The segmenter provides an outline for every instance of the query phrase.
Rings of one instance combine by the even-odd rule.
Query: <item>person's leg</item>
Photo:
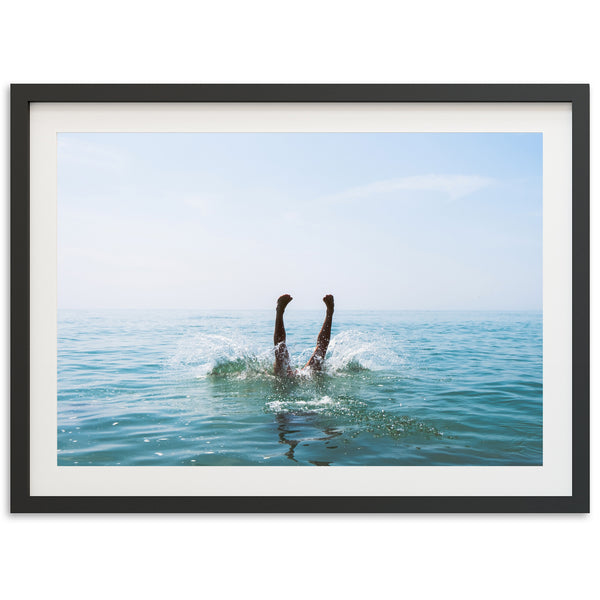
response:
[[[331,334],[332,318],[334,310],[334,300],[333,295],[329,294],[322,298],[327,308],[326,316],[322,327],[317,339],[317,345],[313,354],[305,366],[318,372],[322,369],[328,347],[330,340]]]
[[[284,326],[283,315],[286,307],[293,298],[288,294],[281,295],[277,302],[274,336],[275,354],[275,365],[274,367],[276,375],[289,375],[293,373],[290,365],[289,354],[286,344],[286,334]]]

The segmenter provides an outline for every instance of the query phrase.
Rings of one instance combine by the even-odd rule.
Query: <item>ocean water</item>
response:
[[[58,316],[58,377],[57,460],[59,465],[280,465],[305,465],[542,465],[542,312],[456,312],[368,311],[335,313],[331,340],[324,373],[284,380],[273,376],[273,337],[274,311],[72,311],[62,310]],[[325,311],[295,311],[292,304],[286,313],[287,340],[293,365],[302,366],[312,353]]]

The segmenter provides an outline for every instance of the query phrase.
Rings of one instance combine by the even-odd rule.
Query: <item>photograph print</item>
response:
[[[59,466],[528,466],[543,465],[542,301],[542,133],[58,133],[57,138],[58,373],[57,462]]]

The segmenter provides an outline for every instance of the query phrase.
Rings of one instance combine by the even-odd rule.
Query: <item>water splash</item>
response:
[[[259,350],[240,335],[228,336],[217,334],[198,334],[183,339],[174,355],[168,360],[167,365],[171,370],[180,371],[182,375],[186,375],[201,379],[211,376],[244,378],[250,375],[267,374],[272,365],[273,360],[270,352]]]
[[[333,337],[330,343],[326,363],[328,371],[333,373],[348,372],[357,372],[365,370],[372,371],[404,365],[405,360],[394,347],[391,341],[381,334],[377,333],[369,333],[353,330],[348,330]]]
[[[273,376],[273,348],[258,348],[240,335],[227,336],[218,334],[197,334],[182,340],[177,351],[167,363],[170,368],[191,374],[194,378],[218,377],[239,379],[261,377],[269,378]],[[334,336],[331,340],[325,365],[325,372],[330,375],[350,374],[398,367],[405,363],[404,359],[393,347],[392,343],[382,335],[349,330]],[[298,369],[297,374],[300,378],[311,377],[311,372],[293,364]],[[300,349],[299,355],[303,365],[305,356],[309,356],[313,348]]]

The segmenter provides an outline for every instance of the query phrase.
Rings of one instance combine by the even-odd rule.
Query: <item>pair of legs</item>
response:
[[[283,318],[284,312],[292,297],[288,294],[281,295],[277,302],[274,337],[275,353],[275,375],[290,376],[294,375],[294,371],[291,367],[290,363],[289,354],[286,344],[286,335]],[[329,294],[322,298],[327,308],[326,316],[322,327],[317,339],[317,344],[316,348],[305,367],[315,371],[321,371],[330,340],[331,334],[332,319],[334,310],[334,300],[332,295]]]

